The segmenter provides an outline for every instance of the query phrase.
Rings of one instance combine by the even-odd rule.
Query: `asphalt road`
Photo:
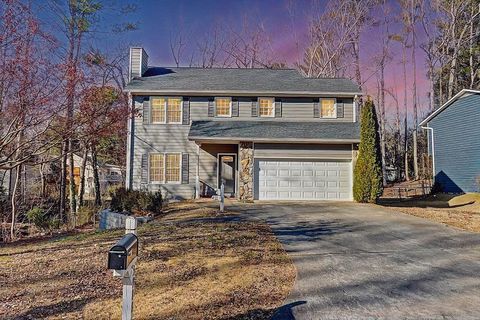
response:
[[[250,217],[265,219],[269,223],[293,260],[298,272],[296,283],[284,306],[276,312],[275,319],[480,319],[480,234],[466,232],[422,219],[375,206],[334,202],[293,202],[277,203],[259,202],[254,204],[238,205],[238,209]]]

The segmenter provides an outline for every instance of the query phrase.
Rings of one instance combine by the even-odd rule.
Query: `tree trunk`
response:
[[[76,226],[76,201],[74,171],[74,159],[72,151],[71,153],[72,147],[72,142],[70,138],[69,141],[69,150],[70,152],[68,156],[69,156],[69,167],[68,172],[69,170],[69,197],[70,213],[74,229]]]
[[[383,186],[386,186],[387,183],[386,178],[386,149],[385,126],[385,121],[386,123],[385,114],[385,82],[384,78],[385,64],[386,52],[382,59],[380,74],[380,98],[381,102],[380,107],[381,114],[380,129],[381,145],[382,167],[382,178]]]
[[[100,206],[101,204],[101,194],[99,177],[98,170],[98,164],[97,159],[96,148],[93,144],[91,148],[92,160],[93,174],[95,190],[95,206]]]
[[[10,239],[12,242],[15,238],[15,229],[17,210],[16,196],[19,185],[19,184],[21,177],[21,165],[15,168],[15,178],[12,192],[11,197],[11,210],[12,214],[11,221],[10,235]]]
[[[362,91],[362,82],[360,68],[360,61],[359,46],[360,36],[358,31],[356,31],[353,44],[353,51],[355,67],[355,79],[359,87],[359,90]]]
[[[60,218],[59,216],[61,223],[65,222],[66,208],[66,195],[67,173],[67,150],[68,152],[67,140],[62,141],[62,155],[61,170],[60,195],[60,213],[59,211]]]
[[[451,99],[453,97],[454,85],[457,63],[457,47],[458,46],[454,45],[452,59],[450,65],[449,76],[447,85],[447,89],[448,95],[447,100]],[[456,30],[456,16],[457,15],[453,14],[451,15],[452,19],[451,23],[452,27],[451,28],[452,32],[451,37],[451,41],[455,42],[457,41]],[[454,12],[454,1],[452,1],[451,4],[451,12]]]
[[[474,40],[475,36],[474,27],[474,19],[471,19],[470,24],[470,28],[469,33],[470,31],[469,52],[469,57],[470,77],[470,83],[469,87],[470,89],[474,89],[474,85],[476,76],[476,71],[474,67]],[[473,4],[471,8],[472,9],[471,13],[472,17],[474,16],[475,12],[475,7]]]
[[[416,17],[415,16],[415,5],[413,0],[412,1],[411,5],[412,7],[411,17],[412,41],[412,56],[413,78],[413,111],[414,115],[413,142],[413,152],[414,172],[414,176],[416,180],[419,178],[418,159],[417,137],[418,117],[417,103],[416,72],[416,42],[415,21]]]
[[[396,176],[397,174],[396,180],[400,179],[401,175],[401,155],[402,151],[401,140],[401,130],[400,117],[400,113],[398,100],[396,97],[395,100],[396,113],[395,122],[395,126],[396,130],[395,137],[396,145],[394,149],[395,151],[395,160]]]
[[[82,207],[84,204],[85,183],[85,174],[87,162],[88,154],[88,146],[86,143],[81,166],[80,178],[79,195],[79,207]]]
[[[67,53],[67,75],[66,92],[67,114],[67,126],[70,131],[73,126],[73,121],[75,105],[75,96],[77,76],[77,61],[75,52],[79,52],[78,48],[75,41],[80,41],[80,35],[76,34],[76,16],[73,16],[70,20],[68,26],[69,27],[68,32],[69,45]],[[73,142],[72,140],[73,136],[68,136],[67,143],[69,162],[69,196],[70,212],[74,227],[76,224],[76,199],[74,175],[73,148]],[[70,10],[76,10],[76,2],[69,2]]]
[[[409,166],[408,159],[408,123],[406,115],[404,121],[405,125],[404,123],[405,134],[404,132],[405,137],[404,154],[405,180],[408,181],[410,180]]]
[[[429,83],[430,89],[429,87],[430,93],[429,99],[430,105],[430,112],[433,112],[435,109],[435,85],[434,68],[432,63],[430,60],[429,65]]]
[[[41,187],[40,196],[42,200],[42,203],[45,199],[46,191],[46,187],[45,170],[45,164],[43,163],[42,162],[39,166],[39,171],[41,182]]]

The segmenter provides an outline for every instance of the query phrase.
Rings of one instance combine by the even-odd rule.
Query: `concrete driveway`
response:
[[[277,313],[274,319],[472,319],[480,319],[480,235],[461,231],[422,219],[375,206],[350,203],[324,202],[300,203],[294,202],[276,203],[261,202],[248,205],[238,205],[238,209],[250,216],[266,220],[293,259],[298,271],[296,283],[284,306]]]

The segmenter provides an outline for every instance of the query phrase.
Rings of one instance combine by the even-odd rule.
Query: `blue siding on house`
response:
[[[480,192],[480,172],[480,94],[469,93],[462,96],[428,122],[428,126],[433,128],[434,132],[435,150],[435,167],[436,181],[442,185],[444,191],[457,193],[466,192]]]

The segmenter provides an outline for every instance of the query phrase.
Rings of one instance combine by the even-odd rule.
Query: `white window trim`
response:
[[[215,97],[215,117],[226,118],[228,118],[232,117],[232,97]],[[217,112],[217,100],[220,99],[230,99],[229,108],[229,115],[218,115]]]
[[[168,184],[177,185],[182,183],[182,176],[183,168],[182,153],[180,152],[150,152],[152,153],[148,153],[148,165],[147,163],[148,178],[149,184],[155,185]],[[179,181],[171,181],[167,182],[165,181],[166,177],[166,164],[167,154],[169,155],[174,154],[178,154],[180,157],[180,162]],[[161,181],[151,181],[150,170],[151,166],[150,165],[150,155],[152,154],[162,154],[163,156],[163,180]]]
[[[320,98],[319,101],[319,105],[320,111],[319,109],[320,117],[320,118],[327,119],[336,119],[337,117],[337,99],[335,98]],[[323,116],[322,113],[322,100],[334,100],[334,115],[332,116]]]
[[[150,123],[153,124],[166,124],[166,116],[167,104],[167,100],[165,100],[164,109],[164,121],[153,121],[153,111],[152,113],[153,107],[153,100],[156,99],[165,99],[165,97],[159,96],[153,96],[151,97],[150,98],[150,115],[149,113],[150,119]]]
[[[153,106],[151,103],[150,108],[150,123],[153,124],[181,124],[183,123],[182,118],[183,120],[183,97],[173,96],[153,96],[152,95],[151,100],[152,102],[154,98],[160,99],[164,99],[165,100],[164,111],[164,121],[162,122],[155,122],[152,120],[152,116],[153,112],[152,113]],[[168,122],[167,119],[168,101],[169,97],[171,99],[179,99],[180,101],[180,121],[178,122]]]
[[[261,117],[270,118],[275,117],[275,106],[276,108],[275,104],[276,102],[274,97],[258,97],[257,102],[258,100],[258,116]],[[267,99],[272,101],[272,114],[270,115],[261,115],[260,112],[260,99]]]

